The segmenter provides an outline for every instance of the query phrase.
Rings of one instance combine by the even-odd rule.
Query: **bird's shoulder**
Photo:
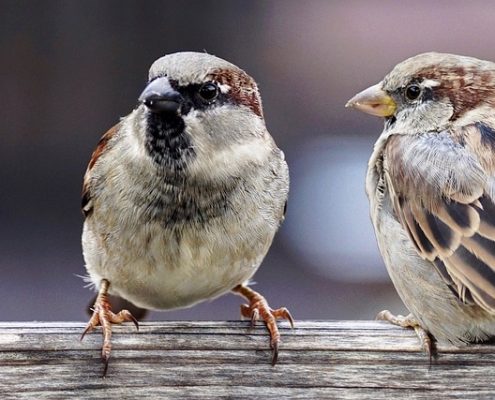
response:
[[[83,214],[86,218],[90,214],[92,209],[91,198],[91,184],[90,184],[92,172],[94,168],[97,163],[110,147],[112,139],[116,137],[119,131],[120,123],[118,123],[108,130],[100,139],[94,151],[93,152],[87,167],[83,180],[82,193],[81,206]]]

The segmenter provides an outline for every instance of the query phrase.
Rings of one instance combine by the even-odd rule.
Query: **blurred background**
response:
[[[91,153],[101,135],[132,109],[147,79],[149,64],[164,54],[183,50],[206,51],[239,65],[257,80],[261,90],[268,129],[285,153],[291,170],[291,190],[287,217],[270,252],[255,277],[256,288],[266,296],[273,307],[288,306],[296,319],[371,319],[384,307],[400,313],[405,311],[390,282],[378,252],[368,214],[364,183],[367,160],[382,128],[382,121],[343,107],[353,94],[380,80],[399,60],[429,50],[457,53],[495,61],[495,3],[491,1],[290,1],[89,1],[0,1],[0,320],[86,320],[85,308],[93,295],[78,275],[86,274],[79,244],[83,219],[80,210],[81,181]],[[238,319],[241,299],[231,294],[186,310],[152,313],[152,319]]]

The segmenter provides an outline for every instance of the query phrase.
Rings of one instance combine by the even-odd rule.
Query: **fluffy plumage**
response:
[[[157,60],[150,69],[148,85],[140,98],[141,104],[104,135],[94,152],[84,179],[83,196],[83,210],[85,217],[82,241],[87,273],[98,288],[103,280],[109,283],[109,291],[145,308],[166,309],[185,307],[229,292],[252,277],[262,261],[284,216],[284,208],[288,194],[288,169],[283,155],[266,129],[257,85],[249,75],[231,63],[207,54],[186,52],[168,55]]]
[[[371,208],[371,215],[380,249],[391,277],[403,301],[422,327],[439,340],[458,344],[489,339],[495,336],[495,157],[494,149],[495,129],[495,63],[449,54],[427,53],[409,59],[399,64],[375,87],[373,95],[356,95],[348,104],[366,112],[385,117],[385,127],[376,144],[369,163],[366,186]],[[382,112],[384,103],[394,106]]]

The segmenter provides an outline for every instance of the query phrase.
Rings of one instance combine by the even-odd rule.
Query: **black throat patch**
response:
[[[185,132],[185,124],[181,116],[177,115],[164,115],[148,112],[147,118],[146,149],[152,158],[154,162],[167,169],[177,172],[184,170],[186,165],[187,160],[193,157],[195,153],[191,145],[191,140]]]

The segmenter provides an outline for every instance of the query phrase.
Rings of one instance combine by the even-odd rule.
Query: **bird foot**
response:
[[[120,324],[127,321],[129,322],[133,322],[137,329],[139,330],[138,320],[127,310],[123,310],[116,314],[112,312],[107,293],[108,293],[109,282],[106,280],[102,280],[100,289],[93,308],[93,313],[84,331],[81,336],[81,341],[86,334],[94,330],[97,326],[102,325],[103,343],[101,355],[104,366],[103,377],[106,377],[111,350],[111,344],[112,324]]]
[[[431,361],[432,356],[433,352],[433,345],[431,337],[428,331],[421,327],[419,323],[412,314],[405,316],[392,314],[389,310],[383,310],[377,314],[376,319],[379,320],[387,321],[395,325],[405,328],[411,328],[415,330],[416,334],[419,339],[423,349],[428,355]]]
[[[241,305],[241,316],[251,319],[251,325],[253,328],[257,321],[261,319],[265,322],[270,335],[270,343],[272,350],[272,365],[276,364],[278,357],[278,351],[280,340],[280,334],[277,325],[277,319],[284,319],[288,320],[292,328],[294,328],[294,321],[288,309],[284,307],[275,310],[270,308],[266,300],[262,295],[247,287],[247,286],[240,285],[232,290],[249,300],[249,305],[245,304]]]

